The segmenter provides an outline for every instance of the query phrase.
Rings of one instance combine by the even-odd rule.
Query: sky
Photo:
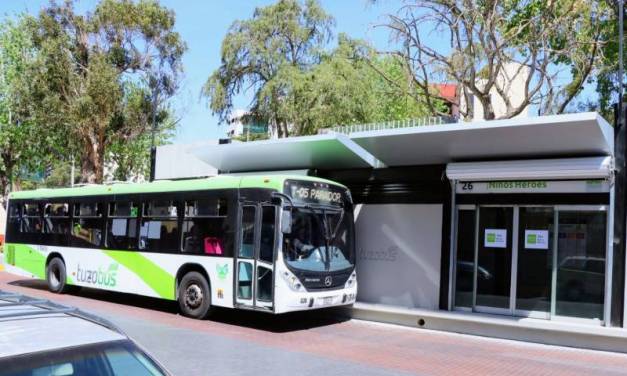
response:
[[[226,125],[219,125],[217,116],[213,116],[207,106],[206,100],[200,96],[201,88],[209,76],[220,64],[220,47],[230,25],[236,20],[250,18],[255,8],[273,3],[269,0],[160,0],[161,4],[176,11],[176,28],[189,47],[183,59],[185,75],[181,88],[173,103],[180,121],[173,143],[188,143],[204,139],[225,137]],[[385,29],[373,27],[385,20],[384,15],[395,11],[398,3],[389,1],[380,1],[374,4],[367,0],[320,0],[322,7],[336,19],[336,33],[343,32],[355,38],[365,39],[381,50],[389,47],[389,33]],[[48,4],[50,0],[0,0],[0,16],[9,16],[23,12],[35,14],[44,6]],[[98,1],[94,0],[78,0],[77,9],[82,12],[94,9]],[[246,108],[250,101],[249,97],[241,95],[235,101],[236,108]]]

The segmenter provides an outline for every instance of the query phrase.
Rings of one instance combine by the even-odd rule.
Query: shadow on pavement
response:
[[[320,309],[311,311],[293,312],[277,315],[260,312],[219,308],[212,315],[209,320],[227,324],[240,326],[277,333],[291,332],[327,326],[344,322],[350,319],[343,313],[341,309],[335,308]]]
[[[214,307],[214,311],[210,316],[209,321],[278,333],[292,332],[337,324],[350,320],[343,312],[341,308],[330,308],[299,312],[294,312],[278,315],[261,312]],[[84,298],[103,301],[173,314],[178,314],[178,302],[130,294],[82,287],[65,294]],[[21,287],[47,291],[46,281],[41,280],[25,279],[8,282],[8,284]]]

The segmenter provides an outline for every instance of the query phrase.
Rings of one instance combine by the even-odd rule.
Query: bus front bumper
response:
[[[353,304],[355,302],[357,293],[357,287],[355,283],[353,287],[336,290],[308,292],[303,292],[290,296],[289,299],[285,299],[279,310],[281,312],[302,311]]]

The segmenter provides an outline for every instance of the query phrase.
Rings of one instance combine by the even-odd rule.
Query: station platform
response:
[[[596,325],[568,322],[477,313],[438,310],[414,309],[358,302],[351,307],[342,308],[339,313],[357,319],[401,325],[416,328],[420,328],[520,341],[605,351],[627,353],[627,330],[622,328],[613,328]]]

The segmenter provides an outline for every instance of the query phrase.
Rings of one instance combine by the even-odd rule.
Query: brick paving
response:
[[[153,299],[86,289],[76,294],[57,295],[46,292],[44,282],[29,280],[0,271],[0,289],[54,300],[61,303],[75,306],[104,316],[117,323],[150,351],[167,365],[172,361],[176,369],[187,374],[205,374],[207,365],[215,360],[222,362],[228,374],[248,374],[259,373],[258,364],[263,363],[266,371],[278,374],[292,374],[303,366],[301,374],[313,373],[340,374],[379,375],[408,374],[431,375],[627,375],[627,355],[613,353],[527,343],[379,324],[353,320],[341,321],[322,317],[315,312],[274,316],[259,313],[228,310],[220,310],[210,320],[201,321],[184,318],[177,314],[175,303]],[[186,353],[191,359],[186,363],[174,358],[167,346],[176,336],[171,333],[185,334],[186,341],[214,346],[228,342],[233,349],[233,353],[211,358],[215,354],[207,347],[200,345]]]

